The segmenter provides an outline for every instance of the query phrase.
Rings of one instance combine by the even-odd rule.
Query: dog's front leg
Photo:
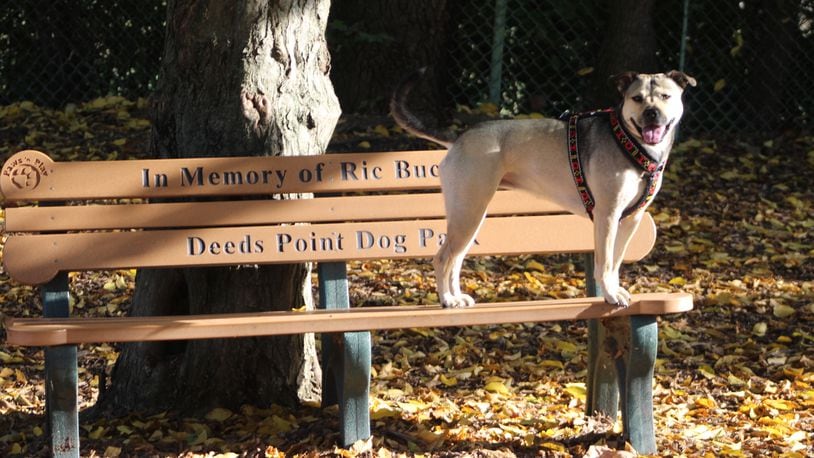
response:
[[[640,210],[620,221],[614,249],[614,261],[613,268],[618,277],[626,250],[644,215],[644,210]]]
[[[607,214],[596,212],[594,222],[595,252],[595,267],[594,271],[595,279],[602,289],[603,295],[607,303],[624,307],[630,306],[630,294],[619,285],[619,272],[615,262],[615,250],[617,237],[619,230],[620,213],[614,212]]]

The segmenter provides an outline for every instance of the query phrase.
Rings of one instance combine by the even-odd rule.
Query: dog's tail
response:
[[[427,127],[413,114],[406,109],[406,101],[407,97],[416,84],[421,80],[427,69],[428,68],[424,67],[409,75],[402,81],[393,93],[390,103],[390,111],[397,124],[406,131],[418,137],[423,138],[448,148],[452,146],[454,139],[440,132],[435,131]]]

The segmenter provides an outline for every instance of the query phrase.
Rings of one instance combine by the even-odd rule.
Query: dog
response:
[[[661,186],[661,174],[673,144],[677,127],[683,113],[682,95],[687,86],[696,86],[696,79],[682,72],[674,70],[666,73],[650,74],[627,72],[611,77],[622,99],[617,108],[571,116],[568,121],[552,119],[499,120],[483,122],[465,131],[455,140],[425,127],[419,119],[406,108],[406,100],[410,91],[421,78],[423,70],[405,79],[394,92],[390,106],[392,116],[405,131],[449,148],[440,165],[440,176],[447,220],[447,236],[433,260],[439,298],[445,308],[471,307],[475,302],[471,296],[462,293],[459,279],[463,261],[485,216],[487,205],[499,187],[520,189],[545,197],[573,213],[593,218],[594,225],[595,257],[595,277],[607,303],[621,307],[629,307],[631,295],[620,286],[619,272],[624,252],[647,207]]]

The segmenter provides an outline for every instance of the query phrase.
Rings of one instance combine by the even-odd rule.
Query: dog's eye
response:
[[[661,94],[661,96],[660,96],[662,100],[666,100],[670,99],[671,96],[672,95],[664,93],[666,94]]]
[[[632,97],[632,100],[638,103],[642,103],[644,99],[643,98],[641,95],[637,95]]]

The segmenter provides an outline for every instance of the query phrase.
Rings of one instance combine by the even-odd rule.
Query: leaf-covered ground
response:
[[[763,139],[687,139],[673,153],[663,191],[651,209],[660,229],[655,252],[638,264],[626,266],[623,280],[633,292],[686,290],[695,295],[695,311],[662,318],[654,400],[659,454],[666,456],[814,456],[814,193],[814,136],[787,134]],[[583,456],[593,444],[616,443],[619,427],[611,418],[585,418],[586,326],[581,321],[544,324],[375,332],[371,404],[374,437],[367,447],[372,456]],[[308,406],[297,409],[259,405],[236,410],[216,409],[197,419],[166,412],[149,416],[134,412],[81,424],[82,455],[92,456],[352,456],[356,452],[337,448],[337,409]],[[107,98],[53,112],[24,102],[0,108],[0,154],[3,158],[23,148],[40,148],[61,159],[120,159],[139,155],[147,146],[149,123],[143,119],[146,102]],[[0,350],[0,456],[35,456],[45,454],[43,409],[42,350],[1,345]],[[488,300],[580,296],[585,281],[579,257],[474,258],[467,261],[463,283],[475,296]],[[431,268],[425,261],[352,263],[352,299],[359,305],[436,302]],[[135,275],[133,271],[73,275],[73,312],[88,315],[118,315],[128,311]],[[92,404],[117,356],[115,344],[80,347],[80,393],[84,408]],[[398,130],[385,123],[364,129],[347,121],[339,127],[335,147],[360,150],[408,147]],[[16,284],[0,272],[0,313],[5,316],[38,316],[42,310],[34,289]]]

